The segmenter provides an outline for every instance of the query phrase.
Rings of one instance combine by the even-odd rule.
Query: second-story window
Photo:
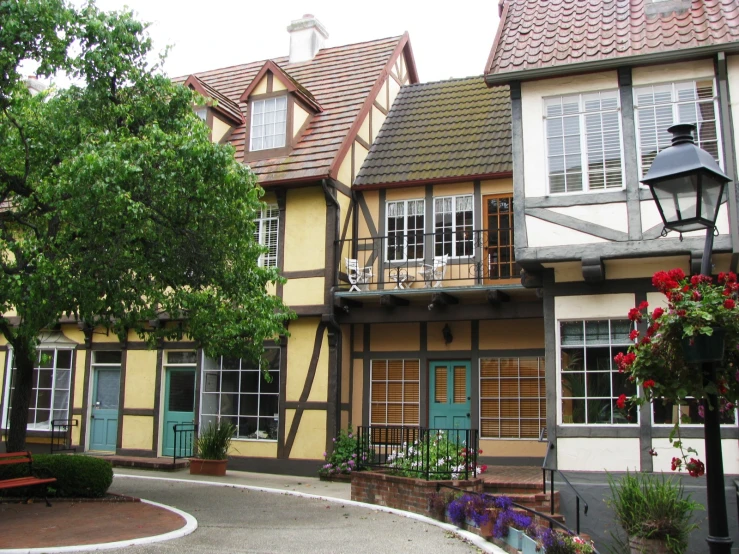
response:
[[[386,206],[388,239],[386,256],[388,261],[402,261],[424,259],[424,218],[425,204],[424,200],[389,201]]]
[[[671,145],[671,136],[666,129],[677,123],[691,123],[697,125],[696,142],[699,147],[709,152],[720,165],[722,164],[719,144],[716,114],[716,100],[713,80],[694,81],[635,87],[634,93],[640,162],[642,176],[647,173],[657,153]]]
[[[278,97],[252,101],[251,108],[250,151],[256,151],[284,147],[286,143],[287,99],[286,95]]]
[[[470,256],[474,255],[473,226],[473,195],[468,195],[440,197],[434,199],[434,256],[440,256],[447,255],[451,257],[459,257]]]
[[[618,95],[617,91],[605,91],[545,99],[545,113],[549,193],[562,193],[619,189],[623,186]]]
[[[256,221],[255,237],[259,244],[268,248],[268,252],[261,254],[259,260],[259,267],[277,267],[279,216],[279,210],[277,204],[269,204],[263,207]]]

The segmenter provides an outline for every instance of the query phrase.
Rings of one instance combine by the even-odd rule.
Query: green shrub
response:
[[[372,453],[363,448],[361,452],[359,451],[357,438],[353,431],[351,422],[346,430],[341,430],[338,437],[333,439],[333,449],[331,453],[324,452],[325,463],[319,470],[319,475],[325,476],[339,474],[350,474],[354,471],[365,469],[367,468],[367,464],[371,462]]]
[[[51,496],[79,498],[89,498],[104,497],[112,482],[113,473],[111,464],[105,460],[81,455],[40,455],[33,455],[33,465],[35,473],[40,477],[52,476],[56,478],[58,482],[47,485]],[[0,467],[0,480],[29,476],[28,464],[14,464]],[[41,487],[35,487],[35,491],[22,488],[0,490],[3,496],[25,496],[28,492],[37,493]]]
[[[201,430],[196,442],[197,457],[201,459],[210,460],[223,460],[227,458],[232,438],[236,430],[235,426],[231,423],[220,419],[217,423],[211,422],[208,426]]]

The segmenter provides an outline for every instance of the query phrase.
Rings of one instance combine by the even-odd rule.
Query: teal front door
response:
[[[174,455],[175,437],[174,424],[193,423],[195,418],[194,408],[195,404],[195,368],[181,367],[183,368],[167,368],[165,376],[165,393],[164,402],[162,456],[170,456]],[[192,442],[192,435],[179,434],[177,438],[178,444],[178,455],[189,454],[183,452],[179,444],[184,440],[189,447]]]
[[[93,369],[93,399],[91,411],[91,429],[89,449],[97,451],[115,451],[117,439],[119,408],[120,376],[120,369],[116,368]]]
[[[471,367],[470,362],[458,361],[430,362],[429,397],[429,427],[435,429],[470,429],[471,417]]]

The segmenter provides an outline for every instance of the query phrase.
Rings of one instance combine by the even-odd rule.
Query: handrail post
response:
[[[177,440],[178,436],[177,429],[177,424],[174,424],[173,427],[174,442],[173,451],[173,464],[177,463],[176,462],[177,456]]]
[[[576,496],[576,529],[577,535],[580,535],[580,501],[579,497]]]

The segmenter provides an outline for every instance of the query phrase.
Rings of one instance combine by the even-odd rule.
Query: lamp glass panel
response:
[[[701,180],[702,188],[701,192],[702,196],[701,216],[707,220],[715,222],[724,186],[723,183],[708,175],[704,175]]]
[[[661,208],[666,225],[674,224],[686,219],[695,218],[697,215],[697,191],[698,185],[696,176],[683,176],[664,180],[653,184],[652,189],[658,203]]]

